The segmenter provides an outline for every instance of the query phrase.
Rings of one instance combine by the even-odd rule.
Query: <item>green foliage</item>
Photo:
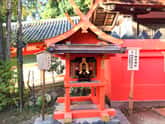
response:
[[[39,1],[35,0],[23,0],[23,5],[22,12],[23,20],[25,20],[27,16],[35,14],[37,11],[39,12],[42,19],[53,18],[64,16],[65,16],[64,13],[66,12],[70,14],[68,15],[74,16],[75,14],[73,10],[73,8],[71,4],[70,4],[68,0],[48,0],[48,2],[46,4],[42,5]],[[89,7],[91,1],[89,0],[75,0],[76,3],[79,7],[82,12],[86,13],[88,11]],[[1,7],[0,16],[0,20],[4,22],[5,22],[6,18],[6,0],[1,0],[0,3],[0,9]],[[12,3],[12,21],[16,21],[17,19],[17,0],[13,0]]]
[[[13,71],[11,62],[4,62],[0,61],[0,111],[1,111],[6,108],[12,105],[17,105],[18,97],[18,88],[17,90],[15,86],[16,78],[16,72]]]
[[[5,21],[5,16],[6,10],[5,9],[5,5],[4,1],[0,1],[0,9],[1,7],[0,16],[0,21],[3,22]]]
[[[0,3],[0,9],[1,7],[0,15],[0,19],[3,23],[4,22],[6,21],[6,0],[1,0]],[[17,17],[17,0],[15,1],[13,0],[12,3],[12,21],[16,21]]]
[[[61,0],[57,1],[53,0],[49,0],[48,3],[45,8],[43,12],[42,14],[41,12],[41,17],[44,18],[53,18],[57,17],[66,16],[63,14],[67,12],[69,15],[74,16],[75,16],[75,13],[74,13],[72,5],[70,4],[68,0]],[[75,0],[76,3],[79,7],[81,11],[85,13],[89,10],[89,6],[91,1],[89,0]]]
[[[52,62],[51,67],[49,70],[50,71],[54,71],[58,74],[62,74],[64,70],[65,66],[64,68],[64,65],[60,59],[56,57],[52,57],[52,59],[51,64]]]
[[[43,101],[43,96],[38,96],[36,101],[36,105],[40,107],[42,107]],[[45,106],[47,106],[51,101],[51,96],[49,94],[45,94]]]

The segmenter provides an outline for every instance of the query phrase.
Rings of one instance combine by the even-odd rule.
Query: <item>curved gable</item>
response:
[[[101,38],[102,40],[108,43],[121,44],[123,43],[123,40],[122,39],[118,39],[111,36],[105,33],[96,27],[96,26],[89,22],[80,21],[80,23],[79,23],[70,30],[66,32],[65,33],[55,37],[48,39],[45,40],[46,45],[49,46],[52,44],[54,44],[64,40],[70,37],[79,30],[84,28],[82,27],[85,26],[85,27],[88,26],[87,30],[88,29],[90,29],[93,33],[97,35],[97,37]]]

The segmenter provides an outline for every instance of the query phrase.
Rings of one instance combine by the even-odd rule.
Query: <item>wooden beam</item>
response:
[[[79,18],[84,18],[84,15],[80,10],[74,1],[75,0],[69,0],[69,1],[72,6],[75,13],[79,16],[81,17]]]
[[[96,19],[96,15],[97,11],[95,10],[92,17],[92,22],[94,23]]]
[[[118,44],[122,44],[123,42],[123,40],[122,39],[118,39],[111,36],[105,33],[101,30],[96,27],[96,26],[89,22],[88,21],[89,28],[99,37],[106,41],[106,42]]]
[[[73,28],[74,24],[75,25],[73,21],[67,12],[66,14],[65,12],[65,16],[66,16],[68,21],[69,21]]]
[[[133,102],[134,94],[134,79],[135,71],[131,71],[130,80],[130,85],[129,98],[129,106],[128,107],[130,116],[133,112],[133,108],[134,100]]]

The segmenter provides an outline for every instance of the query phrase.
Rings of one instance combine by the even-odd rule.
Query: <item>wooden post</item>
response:
[[[4,40],[3,35],[3,31],[2,20],[0,18],[0,60],[4,60],[5,58],[4,50],[3,43],[3,38]]]
[[[105,77],[104,73],[105,69],[104,71],[105,65],[104,60],[105,56],[104,55],[101,59],[101,70],[100,68],[101,74],[101,84],[102,82],[103,86],[99,87],[100,93],[99,91],[100,99],[100,109],[103,110],[104,110],[105,106]]]
[[[42,120],[45,120],[45,114],[44,116],[45,110],[45,70],[42,70],[42,107],[41,111],[42,115]]]
[[[130,85],[129,100],[128,106],[129,112],[128,110],[129,114],[132,114],[133,112],[133,105],[134,101],[133,103],[134,95],[134,85],[135,75],[135,71],[138,71],[139,69],[139,63],[140,49],[138,48],[129,48],[128,53],[128,69],[130,72]]]
[[[70,56],[68,53],[66,56],[66,69],[65,80],[64,84],[67,85],[69,85],[70,71]],[[65,89],[65,112],[70,112],[70,89],[71,88],[67,87]]]
[[[129,114],[132,114],[133,112],[133,105],[134,101],[133,103],[134,91],[134,79],[135,71],[131,71],[130,78],[130,86],[129,99],[129,109],[128,107],[129,111],[128,110]]]
[[[66,15],[67,19],[70,23],[72,27],[75,25],[73,21],[67,12],[66,14],[65,12],[65,17]]]
[[[139,36],[140,30],[140,25],[138,21],[137,23],[137,38]]]
[[[72,114],[70,108],[71,103],[70,99],[71,101],[70,96],[70,87],[67,86],[71,83],[69,82],[70,78],[70,54],[66,54],[66,72],[64,81],[65,89],[65,110],[64,119],[64,123],[69,124],[73,123],[72,122]]]

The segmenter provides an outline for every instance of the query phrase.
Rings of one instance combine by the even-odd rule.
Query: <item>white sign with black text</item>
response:
[[[140,52],[138,51],[141,51],[137,48],[132,48],[128,50],[128,70],[135,70],[135,71],[139,70],[139,56]]]

